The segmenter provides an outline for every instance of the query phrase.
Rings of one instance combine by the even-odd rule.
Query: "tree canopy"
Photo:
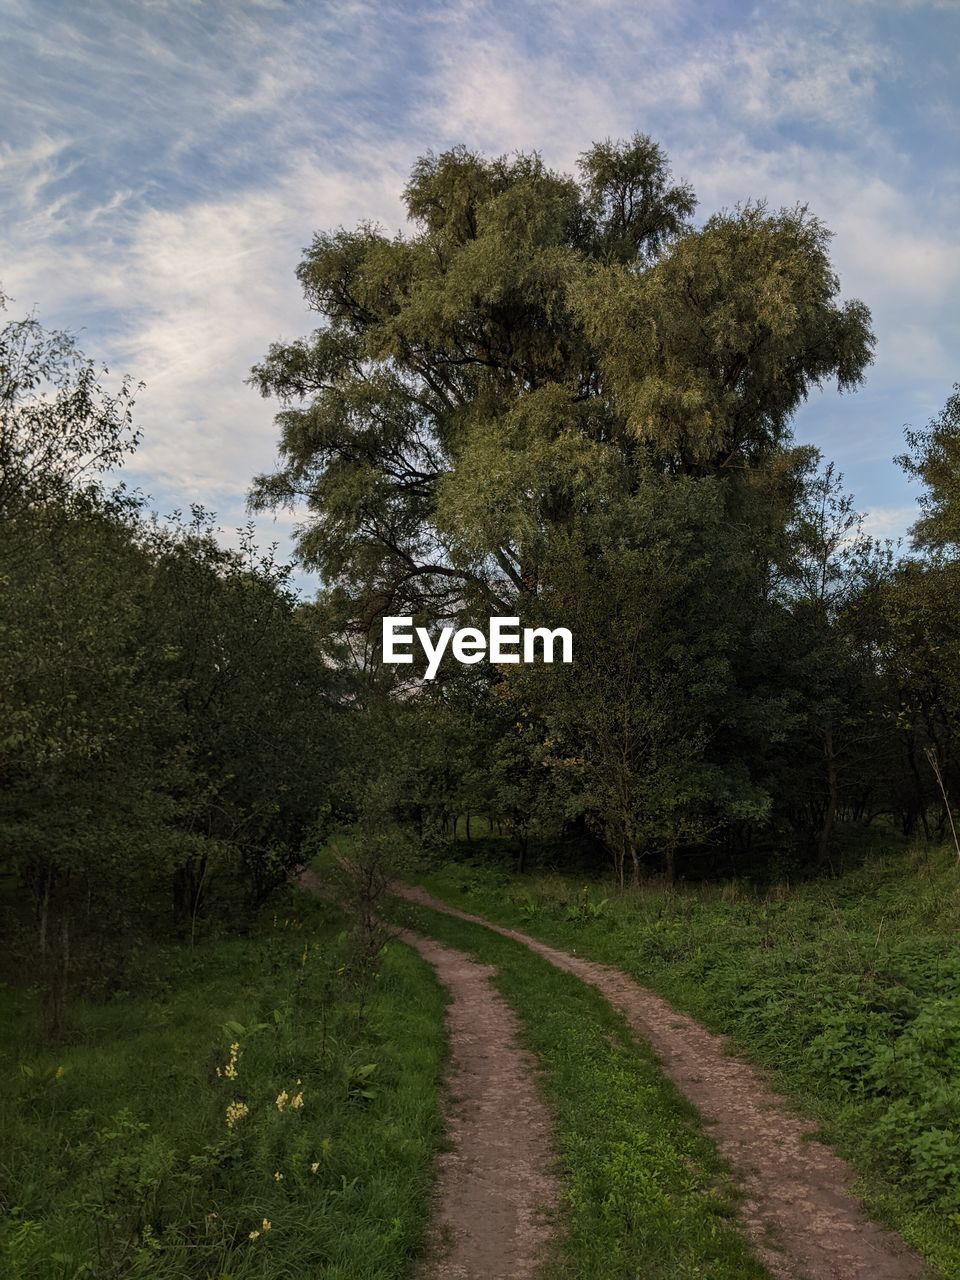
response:
[[[639,134],[626,144],[599,143],[582,156],[577,179],[550,171],[536,154],[489,160],[461,148],[417,161],[405,194],[412,231],[391,238],[372,225],[317,235],[298,271],[308,304],[323,323],[309,338],[273,347],[252,375],[262,394],[280,397],[280,468],[254,484],[254,507],[304,504],[309,514],[300,535],[300,556],[342,593],[356,622],[410,609],[434,615],[476,603],[510,606],[538,595],[540,566],[553,532],[634,492],[646,471],[702,476],[768,465],[787,442],[790,416],[811,387],[835,378],[842,389],[857,385],[871,355],[869,316],[860,302],[841,302],[824,226],[804,208],[773,212],[756,203],[691,224],[695,201],[691,187],[674,181],[661,148]]]
[[[639,133],[627,142],[603,141],[583,153],[576,176],[552,172],[536,154],[488,159],[461,147],[417,161],[405,191],[410,230],[392,237],[372,225],[317,234],[297,272],[320,326],[301,341],[273,346],[251,377],[263,395],[279,397],[280,466],[252,488],[255,509],[292,505],[305,512],[297,547],[303,563],[319,571],[337,625],[364,637],[383,615],[413,613],[428,624],[501,612],[580,629],[573,672],[491,673],[484,696],[526,709],[521,735],[540,761],[525,804],[561,822],[587,820],[623,865],[638,866],[642,848],[658,853],[778,822],[776,743],[789,740],[799,719],[806,655],[784,641],[805,589],[800,508],[817,480],[816,452],[793,445],[790,419],[810,390],[833,380],[842,392],[858,385],[872,356],[870,316],[862,302],[842,300],[824,225],[805,207],[776,210],[754,201],[696,222],[694,190],[673,177],[663,149]],[[511,759],[513,782],[526,775],[498,729],[491,728],[490,760]],[[559,787],[558,760],[575,761]]]

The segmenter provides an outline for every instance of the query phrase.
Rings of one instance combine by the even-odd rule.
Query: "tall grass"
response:
[[[161,1280],[399,1277],[407,1274],[423,1233],[435,1151],[442,1135],[436,1090],[444,1056],[443,997],[428,966],[406,946],[390,945],[362,1022],[358,1019],[336,909],[293,893],[274,914],[268,913],[249,937],[154,953],[138,993],[74,1007],[72,1041],[53,1050],[37,1039],[36,993],[7,987],[0,994],[6,1036],[0,1052],[0,1274],[12,1280],[140,1277]]]

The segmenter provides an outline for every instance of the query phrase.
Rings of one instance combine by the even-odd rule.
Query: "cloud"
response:
[[[959,178],[941,159],[957,96],[940,51],[957,8],[931,0],[857,0],[839,8],[825,0],[776,0],[762,7],[743,0],[707,7],[689,0],[452,0],[448,5],[350,0],[308,6],[298,0],[92,0],[80,8],[49,0],[6,0],[7,37],[0,59],[0,281],[22,309],[36,303],[46,321],[81,328],[86,349],[148,382],[138,406],[146,432],[136,474],[160,494],[202,499],[242,519],[243,494],[253,472],[269,467],[275,446],[270,407],[242,382],[273,339],[296,336],[311,327],[292,272],[314,231],[373,217],[392,230],[405,225],[400,193],[415,155],[461,141],[491,152],[538,148],[549,163],[568,170],[593,139],[645,130],[666,144],[678,176],[692,180],[707,212],[752,196],[786,204],[808,201],[836,232],[834,255],[846,294],[861,295],[873,309],[881,344],[866,398],[813,397],[800,425],[869,485],[878,510],[902,513],[903,482],[895,471],[854,470],[888,454],[901,422],[955,380],[960,262],[953,218]]]
[[[918,519],[919,511],[917,503],[877,507],[865,513],[862,527],[864,533],[871,537],[883,540],[889,539],[895,541],[904,537],[906,530]]]
[[[270,340],[294,337],[308,325],[294,271],[313,230],[371,215],[395,224],[401,217],[398,176],[389,163],[372,163],[363,176],[313,165],[302,157],[268,192],[253,191],[241,198],[197,203],[183,210],[151,212],[141,219],[126,255],[123,282],[112,301],[133,318],[121,345],[123,362],[148,383],[139,405],[147,429],[140,460],[168,484],[184,490],[242,492],[256,470],[268,468],[274,454],[270,407],[243,383],[252,364],[264,355]],[[150,281],[144,298],[138,295],[144,281]]]

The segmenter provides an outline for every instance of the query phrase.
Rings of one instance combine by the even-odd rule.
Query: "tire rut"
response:
[[[432,968],[449,997],[446,1019],[450,1056],[446,1080],[447,1102],[445,1114],[449,1147],[437,1157],[433,1209],[425,1256],[415,1271],[417,1280],[535,1280],[554,1233],[549,1214],[559,1200],[560,1184],[551,1171],[557,1157],[551,1142],[552,1118],[538,1090],[539,1067],[534,1055],[520,1047],[520,1025],[514,1012],[490,982],[497,968],[477,962],[463,953],[405,929],[392,931],[392,936],[416,949]],[[319,896],[330,897],[319,877],[309,869],[299,876],[300,885]]]
[[[489,982],[496,969],[406,930],[398,937],[413,947],[433,966],[438,978],[450,994],[447,1021],[451,1058],[447,1084],[450,1097],[446,1120],[451,1148],[438,1156],[435,1208],[427,1256],[417,1272],[418,1280],[531,1280],[537,1274],[553,1229],[545,1211],[556,1204],[560,1187],[549,1170],[556,1157],[550,1143],[551,1117],[537,1090],[538,1066],[533,1055],[519,1047],[519,1024],[511,1009]]]
[[[827,1147],[811,1137],[816,1125],[798,1116],[787,1100],[773,1091],[759,1070],[729,1053],[726,1038],[715,1035],[616,968],[560,951],[530,936],[450,906],[418,887],[394,886],[398,896],[486,928],[521,943],[560,968],[595,986],[653,1048],[667,1076],[698,1110],[719,1151],[731,1167],[745,1195],[739,1214],[758,1256],[777,1280],[918,1280],[932,1276],[921,1258],[895,1233],[870,1220],[848,1189],[856,1177],[850,1167]]]

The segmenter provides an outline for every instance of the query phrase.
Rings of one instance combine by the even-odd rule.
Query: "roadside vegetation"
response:
[[[562,947],[618,966],[711,1028],[729,1034],[736,1049],[775,1073],[776,1082],[802,1110],[820,1120],[823,1134],[863,1175],[858,1189],[868,1210],[897,1229],[951,1280],[960,1277],[960,1001],[960,955],[955,944],[960,926],[960,885],[953,850],[922,847],[909,854],[894,844],[839,878],[758,889],[744,883],[669,885],[659,881],[622,893],[613,885],[544,869],[517,877],[501,842],[490,841],[484,855],[426,870],[420,879],[431,892],[458,907],[516,927]]]
[[[333,907],[291,889],[262,914],[245,937],[221,937],[194,948],[178,944],[143,953],[132,989],[104,1001],[77,1001],[72,1009],[70,1042],[52,1045],[44,1037],[37,990],[0,989],[4,1035],[0,1056],[0,1273],[11,1280],[137,1277],[166,1280],[323,1276],[335,1280],[391,1280],[405,1276],[424,1233],[435,1152],[442,1137],[438,1085],[444,1059],[443,998],[429,967],[410,948],[390,944],[368,992],[359,993],[345,918]]]

